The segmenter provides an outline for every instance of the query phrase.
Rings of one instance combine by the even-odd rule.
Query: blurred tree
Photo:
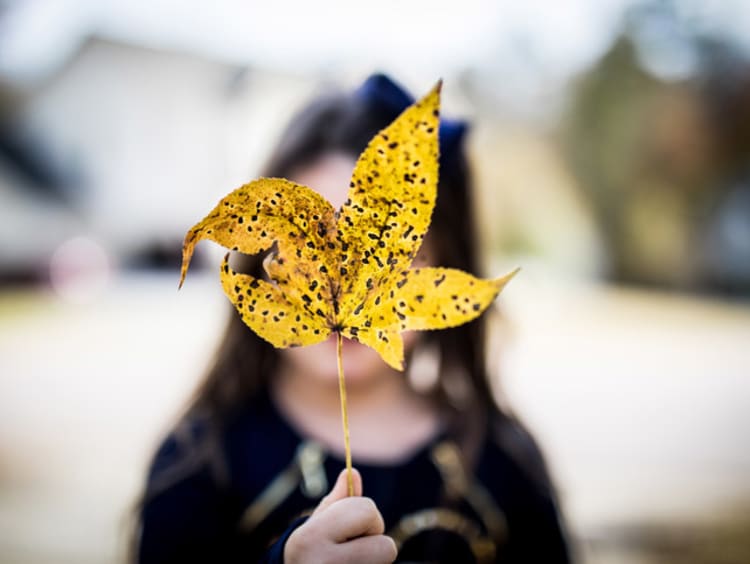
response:
[[[669,47],[692,55],[695,63],[684,76],[658,75],[657,68],[646,60],[654,50],[653,44],[639,44],[640,31],[654,14],[647,11],[633,14],[620,37],[601,60],[578,84],[563,126],[565,151],[574,173],[592,202],[610,254],[611,277],[615,280],[687,289],[750,291],[750,274],[744,270],[729,267],[736,261],[750,262],[750,249],[737,244],[737,234],[750,229],[750,213],[736,211],[724,220],[717,216],[732,193],[748,189],[750,177],[750,67],[728,44],[682,27],[681,43]],[[731,236],[726,236],[726,221],[731,221]]]

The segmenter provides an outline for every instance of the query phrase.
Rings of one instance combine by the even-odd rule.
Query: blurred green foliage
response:
[[[750,293],[750,257],[750,240],[743,242],[750,229],[750,189],[750,66],[729,45],[688,33],[684,39],[696,55],[695,69],[684,77],[661,77],[644,65],[643,46],[637,43],[637,17],[590,72],[583,76],[577,84],[561,131],[565,155],[584,193],[589,197],[607,249],[612,280],[657,285],[680,289]],[[729,201],[741,201],[743,207],[729,205]]]

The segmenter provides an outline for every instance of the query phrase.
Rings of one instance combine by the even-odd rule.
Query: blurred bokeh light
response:
[[[100,2],[93,0],[0,0],[0,562],[7,563],[97,563],[123,560],[128,513],[138,493],[149,455],[202,375],[228,312],[212,267],[200,273],[199,264],[216,265],[217,248],[202,248],[194,277],[176,294],[182,235],[213,201],[257,174],[284,123],[302,102],[331,88],[352,87],[373,71],[386,71],[417,94],[443,77],[445,114],[472,120],[469,144],[479,195],[479,219],[491,272],[518,265],[524,269],[500,300],[506,320],[494,331],[498,394],[533,428],[549,458],[579,558],[591,563],[750,562],[750,287],[750,3],[743,0],[578,0],[567,2],[466,0],[359,3],[336,0],[313,2]]]

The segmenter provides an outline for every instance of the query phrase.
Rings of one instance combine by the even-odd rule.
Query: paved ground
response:
[[[507,320],[498,333],[497,357],[505,397],[536,432],[547,453],[561,491],[564,507],[587,562],[661,562],[666,550],[684,545],[684,531],[705,531],[705,523],[738,521],[732,518],[750,507],[750,306],[614,288],[549,283],[541,273],[525,272],[506,291],[502,303]],[[225,301],[213,277],[195,274],[178,295],[174,277],[142,276],[119,280],[86,306],[67,304],[51,295],[32,293],[0,294],[0,560],[4,563],[98,563],[118,561],[122,552],[125,518],[140,485],[148,454],[197,381],[221,329]]]
[[[533,273],[506,291],[503,304],[510,322],[500,337],[507,342],[501,361],[504,389],[511,402],[538,435],[547,453],[560,488],[566,513],[575,531],[586,540],[582,547],[591,562],[684,562],[704,548],[692,548],[686,537],[699,530],[717,535],[740,524],[744,529],[743,556],[694,560],[706,562],[748,562],[750,553],[750,306],[740,304],[608,287],[553,285]],[[676,554],[674,544],[685,546],[686,552]]]

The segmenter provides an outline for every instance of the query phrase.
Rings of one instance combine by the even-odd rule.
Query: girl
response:
[[[569,556],[552,489],[540,452],[526,430],[493,401],[485,365],[484,317],[450,330],[404,334],[408,376],[391,370],[372,349],[347,341],[342,354],[347,383],[356,497],[346,497],[337,378],[335,339],[310,347],[277,350],[254,334],[234,311],[211,370],[178,425],[162,444],[154,458],[142,504],[138,558],[140,562],[392,562],[568,562]],[[338,208],[344,198],[356,159],[372,136],[391,122],[414,100],[385,76],[372,76],[355,93],[318,100],[294,119],[265,172],[313,187]],[[432,225],[415,263],[453,267],[478,275],[477,245],[474,237],[469,175],[463,147],[465,124],[443,120],[440,127],[440,178]],[[262,256],[245,258],[239,269],[262,277]]]

